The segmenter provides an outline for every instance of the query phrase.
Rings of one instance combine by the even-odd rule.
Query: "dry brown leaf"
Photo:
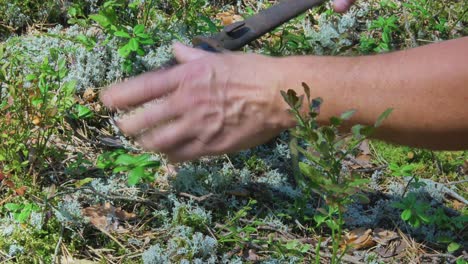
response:
[[[396,232],[388,230],[385,230],[381,228],[376,228],[373,233],[373,240],[376,242],[381,245],[388,245],[390,241],[394,240],[400,237],[398,235]]]
[[[119,220],[124,221],[128,221],[136,218],[136,214],[135,213],[131,213],[127,212],[126,211],[121,209],[121,207],[117,207],[115,211],[115,215]]]
[[[22,187],[16,189],[15,192],[17,195],[22,196],[24,195],[27,190],[27,187],[26,186],[22,186]]]
[[[35,115],[32,121],[32,122],[34,125],[39,126],[41,122],[41,120],[40,116]]]
[[[117,226],[108,220],[114,219],[122,221],[127,221],[136,218],[136,215],[133,213],[129,213],[125,211],[120,208],[116,208],[109,203],[105,203],[104,205],[97,205],[88,207],[82,209],[82,214],[86,217],[88,217],[92,225],[93,225],[99,229],[111,229],[118,230],[118,224]]]
[[[94,103],[90,105],[90,108],[95,112],[100,112],[102,108],[102,105],[98,103]]]
[[[371,162],[371,156],[369,155],[359,154],[353,161],[354,164],[350,166],[353,169],[368,168],[372,168],[373,166],[373,164]]]
[[[452,200],[452,205],[455,210],[462,210],[465,206],[465,204],[464,203],[457,200]]]
[[[10,189],[14,189],[15,188],[15,184],[10,180],[6,180],[2,181],[3,184],[4,185],[10,188]]]
[[[372,238],[372,230],[370,229],[359,228],[353,230],[346,234],[344,243],[345,244],[341,246],[344,247],[347,245],[350,246],[355,249],[362,249],[369,248],[376,245],[376,243]]]
[[[364,140],[364,142],[363,140],[359,146],[359,149],[363,155],[370,155],[371,153],[368,140]]]
[[[402,240],[395,240],[391,242],[390,243],[390,244],[386,246],[376,248],[375,250],[380,256],[384,258],[388,258],[393,257],[400,254],[402,252],[407,248],[407,244],[402,242]]]
[[[251,249],[249,249],[246,255],[247,255],[246,258],[247,261],[251,261],[256,262],[261,260],[261,257],[260,256],[256,254],[255,250]]]
[[[235,14],[234,10],[224,12],[216,14],[216,19],[220,20],[222,22],[223,26],[226,26],[235,22],[241,21],[243,20],[242,16]]]
[[[87,88],[83,94],[83,97],[84,101],[89,102],[93,102],[96,97],[96,92],[91,88]]]

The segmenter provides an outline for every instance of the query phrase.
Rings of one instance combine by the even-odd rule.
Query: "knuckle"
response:
[[[196,85],[206,85],[210,83],[214,78],[214,67],[213,67],[208,63],[202,61],[198,61],[188,65],[186,70],[182,78],[182,83],[184,86],[187,85],[191,86]]]

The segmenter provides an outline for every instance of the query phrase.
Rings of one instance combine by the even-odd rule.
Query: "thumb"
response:
[[[355,1],[356,0],[335,0],[333,4],[334,10],[337,12],[342,13],[347,11]]]
[[[205,56],[209,55],[209,52],[187,46],[180,43],[174,43],[173,45],[173,49],[174,55],[176,59],[179,63],[183,63],[195,60]]]

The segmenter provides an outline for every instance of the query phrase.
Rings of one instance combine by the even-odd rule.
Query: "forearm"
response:
[[[283,58],[284,70],[287,76],[283,85],[285,90],[292,88],[303,94],[300,82],[306,82],[311,87],[313,96],[318,96],[324,98],[324,104],[321,110],[320,121],[325,122],[331,117],[350,109],[359,110],[349,124],[372,124],[382,112],[388,108],[394,108],[393,112],[376,134],[377,138],[400,144],[436,149],[468,149],[468,37],[463,38],[404,51],[372,56],[352,57],[320,57],[312,56]]]

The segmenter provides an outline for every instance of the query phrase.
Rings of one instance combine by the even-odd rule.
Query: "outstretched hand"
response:
[[[238,151],[263,143],[267,141],[292,124],[279,91],[284,77],[275,68],[278,64],[272,62],[279,59],[259,55],[234,53],[216,54],[188,47],[181,44],[174,44],[174,53],[180,64],[170,69],[146,73],[128,81],[117,84],[104,91],[101,96],[103,102],[108,108],[132,111],[118,121],[118,125],[125,134],[135,137],[138,143],[147,150],[166,153],[170,161],[174,162],[190,160],[206,155],[213,155]]]

